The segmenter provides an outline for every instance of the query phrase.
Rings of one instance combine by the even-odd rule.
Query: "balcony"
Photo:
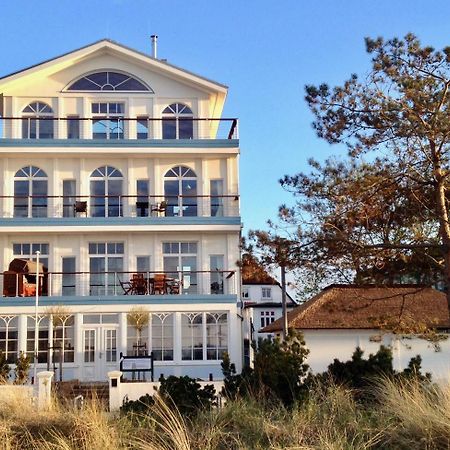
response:
[[[0,196],[1,201],[0,208],[0,219],[36,219],[43,218],[72,219],[76,218],[81,221],[88,218],[104,218],[103,223],[106,218],[157,218],[158,223],[167,218],[191,218],[197,217],[202,218],[212,218],[239,217],[239,195],[207,196],[195,196],[189,195],[167,196],[125,195],[112,195],[104,196],[100,195],[78,196],[48,196],[32,195],[30,196]]]
[[[219,270],[212,271],[146,272],[45,272],[39,276],[39,295],[44,304],[53,301],[64,304],[69,304],[74,302],[85,303],[92,301],[107,301],[132,303],[183,303],[200,299],[207,302],[222,301],[230,296],[236,296],[238,291],[238,280],[234,270],[223,271]],[[36,292],[36,275],[29,273],[17,273],[9,271],[0,274],[0,286],[3,297],[3,301],[0,306],[9,300],[18,304],[34,304]]]
[[[0,143],[17,142],[37,145],[56,144],[66,145],[70,143],[74,145],[83,144],[125,145],[130,144],[141,146],[151,145],[151,143],[183,143],[187,145],[194,140],[228,141],[238,139],[238,120],[234,118],[158,118],[140,117],[136,118],[114,117],[93,117],[89,118],[73,117],[58,118],[57,117],[0,117]]]

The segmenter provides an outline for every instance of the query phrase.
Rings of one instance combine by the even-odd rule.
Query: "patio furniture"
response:
[[[147,212],[149,208],[149,202],[147,201],[137,201],[136,204],[136,208],[137,216],[140,217],[147,217],[148,213]]]
[[[123,290],[123,294],[126,295],[130,294],[132,290],[132,285],[130,281],[122,281],[118,278],[119,283]]]
[[[156,216],[165,215],[167,207],[167,202],[165,201],[163,201],[152,206],[151,211],[153,214],[154,212],[158,215]]]
[[[136,274],[132,274],[131,283],[131,293],[135,295],[144,295],[148,293],[147,288],[147,282],[144,277],[144,274],[140,273],[134,273]]]
[[[166,294],[167,292],[167,278],[166,274],[156,274],[154,275],[153,286],[153,293],[156,294],[156,293],[161,294]]]
[[[24,278],[23,274],[12,271],[4,271],[3,274],[3,297],[10,297],[23,296],[24,290]]]
[[[81,213],[80,214],[84,213],[86,218],[87,216],[87,201],[75,201],[74,206],[74,217],[77,217],[77,213]]]
[[[9,270],[4,273],[4,296],[20,296],[25,297],[34,296],[36,292],[36,285],[39,284],[39,295],[47,295],[48,277],[47,268],[41,263],[39,263],[39,282],[36,284],[36,278],[37,264],[35,261],[17,258],[14,258],[9,265]]]
[[[171,279],[173,280],[168,280],[167,283],[168,290],[170,294],[180,294],[180,281],[175,279]]]

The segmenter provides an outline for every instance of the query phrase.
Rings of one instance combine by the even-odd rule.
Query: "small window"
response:
[[[272,292],[270,287],[263,287],[262,290],[262,298],[265,299],[271,299],[272,297]]]
[[[242,298],[248,299],[249,297],[249,288],[245,287],[243,287],[242,292]]]
[[[260,315],[260,319],[261,327],[262,328],[269,325],[275,321],[275,312],[273,311],[261,311]]]

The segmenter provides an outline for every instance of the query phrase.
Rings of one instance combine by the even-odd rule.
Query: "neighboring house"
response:
[[[312,370],[316,373],[325,371],[330,363],[336,358],[342,361],[350,359],[357,345],[367,354],[376,352],[380,345],[390,346],[393,352],[394,368],[398,370],[403,369],[414,355],[421,354],[423,370],[431,372],[435,381],[450,380],[450,341],[447,336],[450,328],[448,309],[445,294],[432,288],[414,285],[378,286],[331,285],[313,298],[291,311],[288,316],[289,327],[303,332],[307,346],[310,351],[308,362]],[[281,319],[263,328],[263,332],[280,335],[282,327]],[[420,338],[428,336],[429,340]]]
[[[243,315],[244,319],[243,324],[244,346],[245,363],[250,364],[252,359],[250,346],[253,341],[257,343],[259,339],[268,337],[269,334],[261,332],[261,329],[282,317],[282,292],[281,285],[272,277],[252,258],[247,254],[243,255],[242,274],[242,291],[241,295],[243,308]],[[287,310],[291,311],[297,304],[287,292]]]
[[[35,337],[34,303],[37,284],[39,294],[38,335],[39,339],[38,370],[43,370],[63,356],[63,379],[106,380],[108,371],[119,368],[119,355],[154,353],[155,375],[186,375],[207,379],[221,377],[221,358],[226,350],[239,371],[242,364],[241,318],[238,314],[238,269],[240,228],[237,119],[220,119],[228,90],[225,86],[109,40],[103,40],[4,77],[0,79],[0,241],[3,247],[0,256],[2,300],[0,304],[0,347],[12,364],[20,351],[33,358]],[[138,346],[138,333],[129,314],[137,306],[147,318]],[[41,267],[28,260],[35,260],[39,250]],[[37,267],[40,275],[37,283],[35,274]]]

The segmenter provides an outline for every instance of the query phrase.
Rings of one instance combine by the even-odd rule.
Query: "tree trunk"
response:
[[[438,217],[440,228],[440,234],[442,246],[442,250],[444,259],[444,276],[446,291],[447,302],[449,313],[449,320],[450,318],[450,227],[447,207],[446,196],[445,178],[441,166],[441,160],[436,151],[436,147],[434,142],[430,142],[430,146],[432,153],[434,172],[436,183],[436,210]]]

